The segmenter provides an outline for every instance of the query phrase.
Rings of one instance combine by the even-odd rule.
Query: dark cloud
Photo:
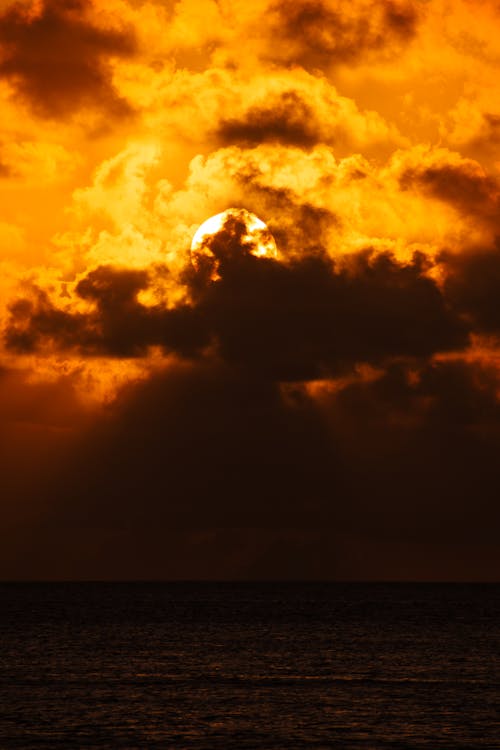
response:
[[[177,366],[123,392],[104,417],[93,426],[49,489],[51,510],[45,516],[45,527],[66,533],[120,535],[134,533],[135,547],[147,561],[148,538],[156,548],[156,559],[172,566],[172,549],[160,553],[158,533],[166,546],[171,533],[184,535],[194,561],[188,563],[185,550],[178,550],[186,571],[200,559],[193,536],[200,533],[199,541],[207,556],[207,570],[217,563],[220,578],[252,571],[258,576],[275,572],[296,577],[319,575],[322,563],[335,576],[339,558],[349,571],[343,539],[356,539],[359,550],[396,545],[439,546],[497,545],[496,530],[500,521],[495,457],[500,435],[500,409],[496,395],[498,377],[480,366],[457,361],[440,363],[398,363],[371,382],[361,379],[312,399],[300,384],[285,395],[277,385],[250,376],[239,368],[216,363]],[[245,529],[256,542],[251,551],[227,547],[234,529]],[[202,540],[206,534],[225,539],[226,563],[221,560],[214,544]],[[370,576],[377,561],[354,564],[360,575]],[[288,529],[274,547],[263,544],[263,538]],[[456,570],[448,559],[436,570]],[[397,558],[392,563],[393,576],[399,577]],[[314,538],[324,549],[313,550]],[[332,545],[328,562],[325,554],[327,545]],[[299,556],[293,565],[291,549]]]
[[[219,123],[216,133],[218,139],[223,145],[236,144],[250,147],[263,142],[276,142],[308,148],[322,140],[321,128],[312,109],[296,91],[288,91],[269,101],[264,104],[253,106],[239,119],[232,118],[223,120]]]
[[[445,163],[422,167],[421,169],[409,169],[404,172],[400,179],[401,188],[406,189],[413,187],[417,187],[434,196],[453,205],[461,211],[487,221],[497,223],[500,205],[500,187],[496,179],[485,173],[477,162],[464,160],[461,164],[449,164]]]
[[[83,327],[84,316],[77,314],[68,313],[53,306],[46,292],[40,289],[33,289],[33,299],[24,298],[13,302],[10,307],[10,311],[12,324],[8,326],[5,332],[5,341],[9,348],[20,353],[30,353],[36,351],[41,341],[56,340],[59,348],[71,348],[78,339]]]
[[[476,333],[497,334],[500,330],[500,315],[498,311],[498,300],[500,292],[500,245],[497,239],[491,246],[466,252],[442,253],[440,260],[444,277],[443,293],[450,307],[466,321],[470,329]],[[486,224],[497,234],[499,228],[500,186],[496,178],[484,171],[476,161],[465,160],[459,164],[439,164],[405,171],[400,179],[403,189],[417,188],[453,205],[463,214]]]
[[[0,387],[3,440],[8,448],[0,461],[9,480],[3,487],[8,518],[23,517],[18,494],[36,508],[36,522],[25,528],[14,525],[2,552],[2,569],[33,576],[21,553],[28,548],[39,573],[81,577],[318,577],[386,575],[397,578],[412,570],[415,578],[463,575],[462,555],[470,562],[469,576],[495,575],[491,570],[470,557],[470,551],[488,545],[497,552],[485,556],[499,568],[496,458],[500,432],[497,372],[461,360],[438,362],[410,359],[392,364],[379,374],[332,385],[312,394],[302,382],[283,387],[244,368],[214,359],[173,364],[141,383],[124,388],[106,408],[86,421],[74,406],[71,383],[36,386],[17,384],[17,399]],[[11,427],[25,418],[27,423],[18,436]],[[28,453],[30,473],[22,470]],[[435,564],[427,568],[427,549]],[[33,434],[33,419],[40,425]]]
[[[500,311],[498,302],[500,298],[500,244],[497,240],[496,248],[457,255],[443,255],[442,259],[444,268],[447,274],[444,289],[446,296],[455,309],[464,315],[468,319],[471,329],[478,333],[495,334],[500,335]]]
[[[279,527],[285,517],[293,527],[301,523],[312,523],[320,505],[326,503],[331,494],[328,479],[336,464],[327,453],[326,430],[312,403],[300,398],[286,405],[277,385],[254,377],[238,368],[214,362],[173,366],[144,383],[125,390],[113,407],[80,444],[75,460],[64,469],[49,493],[55,503],[53,520],[72,526],[141,527],[150,528],[160,524],[169,528],[206,529],[214,526]]]
[[[364,251],[336,264],[320,251],[286,263],[253,256],[242,242],[245,225],[231,218],[221,231],[207,241],[208,254],[199,268],[186,274],[193,303],[171,309],[141,306],[136,294],[148,285],[147,273],[102,267],[92,272],[77,286],[77,294],[97,305],[92,314],[72,314],[55,308],[40,291],[36,303],[21,299],[11,306],[11,320],[5,335],[8,347],[17,351],[32,351],[49,339],[59,348],[77,348],[86,355],[138,356],[145,353],[150,345],[161,345],[167,350],[185,356],[199,356],[202,349],[212,342],[223,360],[275,381],[313,379],[351,368],[357,362],[380,362],[395,355],[419,357],[465,345],[467,338],[461,322],[449,311],[435,282],[426,275],[427,267],[423,256],[415,255],[411,263],[401,264],[392,256]],[[219,271],[220,281],[210,281],[215,265]]]
[[[270,221],[277,245],[285,251],[290,258],[303,256],[321,255],[323,251],[323,240],[331,229],[339,226],[339,219],[329,210],[306,203],[295,203],[286,190],[262,190],[259,199],[270,205],[270,214],[274,213],[280,217],[280,223],[274,227]]]
[[[28,373],[18,369],[14,370],[0,367],[0,472],[2,488],[2,525],[7,526],[36,521],[45,512],[50,499],[40,491],[60,469],[73,447],[75,435],[88,427],[88,415],[79,402],[71,377],[63,375],[54,382],[32,382]]]
[[[182,305],[170,310],[163,307],[147,307],[139,303],[136,295],[148,286],[149,277],[147,272],[100,267],[90,273],[77,285],[76,292],[81,298],[94,303],[95,311],[86,314],[70,312],[57,308],[42,289],[34,289],[33,298],[19,299],[10,306],[10,321],[5,332],[5,342],[10,349],[19,353],[27,353],[39,350],[49,342],[57,349],[74,349],[87,356],[137,357],[145,354],[150,346],[161,345],[184,356],[192,355],[208,343],[205,329],[196,310]]]
[[[223,258],[220,265],[221,283],[207,286],[198,302],[199,310],[214,332],[222,355],[228,361],[237,362],[254,371],[266,372],[276,380],[312,379],[350,368],[354,362],[379,362],[390,356],[427,356],[433,352],[463,345],[466,339],[462,326],[448,311],[436,286],[425,274],[425,261],[417,255],[409,265],[400,265],[390,254],[376,255],[368,251],[355,255],[346,265],[334,262],[322,255],[306,257],[288,265],[244,255],[228,260]]]
[[[457,360],[448,362],[431,362],[416,371],[406,365],[394,365],[380,378],[370,382],[357,381],[343,389],[323,405],[341,454],[338,458],[349,470],[351,504],[342,524],[356,519],[352,532],[376,537],[402,537],[415,540],[495,542],[493,530],[500,520],[497,498],[496,454],[500,437],[500,407],[498,401],[498,374],[492,369]]]
[[[109,353],[115,356],[139,356],[146,353],[148,346],[161,345],[184,356],[189,356],[198,352],[208,341],[203,324],[197,311],[191,307],[181,304],[171,310],[159,306],[147,307],[139,303],[137,296],[140,291],[149,286],[149,273],[142,271],[119,270],[109,267],[99,267],[78,284],[76,291],[82,298],[95,302],[96,312],[87,318],[86,329],[94,335],[94,345],[99,353]],[[81,348],[85,353],[85,339],[81,343]]]
[[[255,576],[312,577],[322,574],[369,576],[373,570],[397,570],[397,558],[405,559],[406,570],[428,572],[420,557],[429,549],[438,570],[453,578],[465,566],[438,559],[438,550],[495,549],[499,517],[496,463],[500,433],[497,371],[459,358],[456,353],[440,360],[436,353],[465,346],[467,338],[459,316],[450,312],[449,303],[464,317],[466,306],[449,280],[491,276],[488,266],[473,272],[446,259],[448,274],[442,292],[427,274],[428,264],[419,254],[406,264],[389,255],[364,251],[336,264],[319,250],[287,263],[252,256],[242,243],[243,224],[233,219],[206,244],[212,255],[185,276],[192,303],[173,310],[140,306],[137,294],[151,282],[149,273],[101,267],[88,274],[77,286],[78,295],[96,306],[92,313],[73,315],[56,309],[44,295],[14,303],[9,346],[43,348],[46,341],[89,354],[135,355],[154,342],[181,356],[146,381],[125,387],[91,422],[73,409],[72,421],[80,427],[68,454],[67,439],[45,441],[46,426],[37,438],[52,447],[51,474],[35,484],[40,516],[28,537],[46,570],[54,570],[50,549],[58,548],[76,577],[105,569],[110,577],[139,576],[161,570],[164,576],[200,575],[200,555],[205,555],[207,577]],[[6,399],[0,411],[12,409],[17,419],[38,413],[27,401],[25,411]],[[355,362],[375,362],[381,369],[356,372]],[[11,506],[15,508],[16,472],[10,471]],[[381,553],[378,569],[360,556]],[[61,403],[73,404],[71,383]],[[306,382],[325,375],[328,386]],[[234,529],[247,530],[248,547]],[[33,397],[50,401],[51,389]],[[19,447],[14,449],[16,467],[21,467]],[[357,551],[349,562],[349,539]],[[4,563],[24,570],[12,557]],[[221,278],[211,282],[215,264]],[[52,412],[40,409],[42,423]],[[98,568],[87,550],[96,550]],[[27,338],[12,339],[15,329]]]
[[[0,66],[0,76],[7,78],[28,101],[37,112],[45,116],[64,116],[79,107],[88,105],[104,109],[109,113],[122,115],[130,112],[130,106],[118,96],[112,85],[109,61],[114,57],[125,57],[133,54],[135,47],[134,38],[131,31],[100,28],[95,25],[89,15],[88,5],[82,0],[45,0],[40,12],[30,12],[26,4],[18,3],[7,8],[0,16],[0,43],[2,47]]]
[[[306,68],[327,68],[340,63],[352,63],[369,52],[392,51],[393,46],[407,42],[414,35],[418,19],[417,6],[412,2],[379,2],[354,4],[349,13],[345,13],[340,3],[317,0],[303,0],[296,2],[283,0],[271,7],[276,36],[280,41],[270,54],[271,58],[293,64],[298,64]]]

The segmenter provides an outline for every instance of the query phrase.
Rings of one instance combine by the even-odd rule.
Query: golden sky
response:
[[[4,477],[3,526],[11,540],[0,559],[2,577],[155,577],[242,576],[492,578],[500,576],[495,468],[499,449],[500,223],[500,12],[494,0],[178,0],[0,0],[0,469]],[[245,251],[239,225],[227,226],[215,240],[220,263],[217,279],[191,265],[190,240],[204,220],[230,207],[245,208],[264,220],[275,237],[279,258],[257,258]]]

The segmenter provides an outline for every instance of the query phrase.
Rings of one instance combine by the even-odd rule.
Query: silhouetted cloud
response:
[[[100,546],[99,559],[108,572],[119,559],[119,570],[128,570],[123,543],[133,533],[138,556],[137,574],[155,569],[177,575],[198,570],[199,544],[207,552],[206,575],[227,574],[216,545],[204,540],[206,533],[222,540],[236,574],[317,576],[322,568],[335,576],[337,556],[326,554],[329,541],[355,539],[360,551],[404,543],[419,545],[494,545],[498,518],[495,459],[500,432],[497,371],[493,368],[461,360],[435,361],[428,341],[422,349],[408,318],[399,319],[399,293],[413,302],[416,323],[426,307],[442,313],[443,300],[418,261],[403,266],[387,256],[357,255],[352,269],[337,273],[322,255],[288,266],[241,253],[237,223],[228,225],[212,245],[221,273],[220,281],[192,283],[193,307],[219,337],[218,351],[167,364],[161,371],[120,391],[104,411],[90,421],[73,404],[72,387],[22,385],[17,405],[0,390],[0,413],[33,419],[38,401],[43,433],[61,417],[63,429],[45,443],[57,468],[48,479],[39,466],[28,482],[16,480],[23,456],[14,445],[15,471],[5,468],[11,505],[18,494],[29,497],[36,483],[38,519],[29,542],[46,566],[51,558],[49,540],[76,539],[75,570],[94,570],[83,541]],[[352,300],[351,317],[364,297],[373,318],[385,299],[384,315],[367,330],[351,328],[351,336],[363,332],[348,351],[363,346],[364,353],[387,354],[386,343],[380,353],[377,326],[392,317],[399,322],[393,343],[398,356],[379,370],[342,381],[330,379],[310,390],[307,382],[279,382],[279,377],[297,377],[296,361],[312,363],[331,332],[328,325],[321,327],[319,314],[334,292]],[[133,341],[138,292],[148,275],[100,268],[82,281],[78,293],[97,302],[96,314],[123,318]],[[250,299],[242,299],[241,273],[249,274],[249,285],[266,280],[254,301],[255,329],[250,326]],[[252,552],[231,547],[228,540],[236,528],[249,530]],[[259,323],[271,298],[283,311],[267,333]],[[299,309],[306,320],[302,331],[292,306],[299,298],[308,304]],[[326,535],[316,556],[311,551],[320,529]],[[115,339],[116,332],[108,326],[107,340],[100,339],[101,349]],[[159,528],[171,548],[160,553]],[[408,335],[406,355],[402,355],[402,336]],[[333,333],[337,347],[347,334]],[[306,556],[294,565],[292,551]],[[174,549],[179,549],[181,568],[176,567]],[[195,556],[191,567],[185,557],[188,549]],[[367,325],[363,308],[356,323]],[[350,569],[343,550],[343,571]],[[444,344],[434,330],[434,344]],[[280,542],[274,535],[287,528]],[[282,327],[288,319],[290,334]]]
[[[89,16],[90,7],[82,0],[44,0],[40,8],[20,3],[13,4],[0,14],[0,42],[2,46],[2,58],[0,62],[0,75],[9,80],[28,101],[37,112],[45,116],[62,116],[81,106],[88,105],[104,109],[109,113],[122,115],[130,111],[130,106],[116,92],[113,87],[109,62],[111,58],[132,56],[135,48],[134,39],[131,30],[119,30],[97,27]]]
[[[318,378],[327,373],[341,370],[361,361],[376,362],[391,356],[427,356],[433,352],[458,347],[466,342],[466,334],[460,322],[447,309],[435,283],[425,275],[425,259],[416,255],[409,264],[401,264],[388,254],[359,253],[344,263],[335,263],[324,255],[307,256],[288,264],[243,254],[224,255],[231,244],[231,227],[214,238],[211,248],[220,261],[219,272],[222,278],[220,283],[206,285],[197,301],[197,306],[213,332],[222,355],[228,361],[237,362],[254,371],[266,372],[277,380]]]
[[[435,282],[427,276],[426,258],[416,254],[410,263],[401,264],[391,255],[363,251],[344,261],[335,262],[320,252],[285,263],[252,255],[242,241],[246,226],[230,218],[223,229],[205,242],[212,255],[205,258],[205,263],[185,276],[193,302],[172,308],[142,306],[136,296],[148,284],[147,272],[98,268],[76,286],[76,294],[95,303],[95,312],[85,315],[58,311],[40,291],[36,303],[21,299],[11,307],[11,322],[6,331],[7,346],[17,351],[32,351],[49,339],[59,348],[75,348],[87,355],[135,356],[144,354],[150,345],[161,345],[168,351],[193,357],[211,342],[222,359],[273,380],[309,380],[350,368],[357,362],[379,362],[391,356],[420,357],[465,345],[468,334],[459,319],[449,311]],[[211,280],[215,265],[221,278],[215,282]]]
[[[444,542],[451,540],[474,543],[495,542],[492,530],[500,522],[494,457],[500,434],[500,414],[497,397],[498,375],[493,369],[458,360],[447,362],[429,362],[420,368],[410,364],[393,365],[379,378],[368,381],[359,380],[331,395],[326,392],[323,407],[337,445],[337,457],[349,479],[349,500],[337,513],[337,524],[358,534],[373,538]]]
[[[32,523],[45,513],[50,500],[44,493],[44,488],[58,472],[71,453],[75,437],[88,427],[88,414],[78,397],[72,378],[64,374],[54,382],[32,382],[27,372],[0,366],[0,467],[0,474],[2,478],[2,522],[9,528],[16,527],[21,523]]]
[[[455,309],[463,314],[468,319],[470,327],[477,333],[500,334],[500,311],[498,302],[500,298],[500,245],[497,241],[496,247],[486,250],[471,252],[466,254],[442,256],[447,272],[447,276],[444,288],[447,297]]]
[[[57,308],[49,299],[45,291],[34,289],[34,299],[19,299],[10,306],[11,320],[5,331],[5,342],[12,351],[27,353],[38,350],[49,342],[57,349],[78,351],[87,356],[135,357],[144,355],[149,347],[159,344],[184,356],[192,355],[208,343],[205,325],[201,322],[199,314],[189,306],[180,305],[172,309],[157,306],[149,307],[142,305],[137,298],[138,293],[149,285],[148,272],[100,267],[90,273],[77,285],[76,292],[79,297],[94,303],[95,311],[86,314],[70,312]]]
[[[318,504],[331,496],[327,479],[334,466],[326,451],[326,430],[313,404],[307,400],[297,400],[293,407],[286,406],[277,384],[257,378],[238,367],[213,362],[171,366],[166,371],[124,391],[109,413],[108,419],[98,422],[80,444],[77,454],[50,489],[51,498],[59,498],[52,517],[70,525],[121,527],[154,527],[158,522],[171,528],[203,528],[236,526],[277,527],[285,516],[293,526],[317,514]]]
[[[89,429],[72,457],[48,489],[51,501],[45,524],[66,529],[141,530],[156,529],[208,532],[213,529],[322,530],[343,537],[365,538],[376,542],[497,544],[495,533],[499,520],[495,459],[500,430],[500,414],[496,393],[499,378],[485,367],[458,362],[417,364],[400,362],[370,381],[360,379],[339,389],[326,389],[321,397],[313,397],[300,384],[284,393],[276,384],[247,375],[241,368],[215,363],[176,365],[124,391],[105,417]],[[234,558],[242,564],[244,552]]]

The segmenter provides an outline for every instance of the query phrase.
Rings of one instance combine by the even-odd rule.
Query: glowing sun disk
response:
[[[259,257],[274,258],[278,257],[277,247],[273,236],[265,223],[254,214],[245,209],[237,208],[232,208],[211,217],[200,226],[193,237],[191,245],[191,252],[193,263],[197,266],[197,259],[201,256],[212,256],[209,240],[225,229],[228,222],[232,219],[238,221],[246,229],[239,239],[244,247],[253,255]]]

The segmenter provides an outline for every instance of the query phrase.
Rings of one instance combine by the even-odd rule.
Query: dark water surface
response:
[[[0,748],[356,748],[500,748],[500,585],[423,584],[341,584],[75,583],[71,584],[0,584]]]

